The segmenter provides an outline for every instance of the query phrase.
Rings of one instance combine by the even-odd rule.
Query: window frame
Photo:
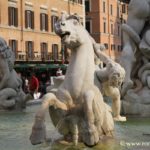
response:
[[[48,59],[48,43],[44,42],[42,42],[41,45],[41,60],[43,61]]]
[[[51,32],[55,32],[55,23],[57,22],[58,18],[58,16],[54,15],[52,15],[51,18]]]
[[[48,33],[48,14],[44,13],[40,13],[40,30],[43,31],[47,31]]]
[[[18,56],[18,41],[15,39],[10,39],[9,42],[9,46],[13,52],[16,59]]]
[[[103,33],[107,33],[107,27],[105,19],[103,22]]]
[[[34,29],[34,11],[30,10],[25,10],[25,28],[28,29]]]
[[[91,4],[90,0],[85,0],[85,12],[90,12],[91,10]]]
[[[113,15],[113,6],[114,5],[110,4],[110,14]]]
[[[59,54],[58,48],[58,44],[52,44],[52,60],[57,61],[59,59],[59,55],[58,52]]]
[[[92,20],[91,19],[87,19],[85,25],[86,23],[86,29],[91,35],[92,33]],[[89,23],[89,32],[87,28],[87,27],[87,23]]]
[[[8,8],[8,24],[9,26],[13,26],[18,27],[18,8],[10,6]]]
[[[34,42],[32,41],[26,41],[26,53],[27,59],[32,60],[34,59]],[[29,49],[30,48],[32,49]],[[30,55],[30,53],[31,53],[31,54]]]
[[[103,1],[103,13],[107,12],[106,11],[106,3],[107,2]]]

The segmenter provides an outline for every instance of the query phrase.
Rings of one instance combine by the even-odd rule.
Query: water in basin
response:
[[[0,115],[0,150],[114,150],[131,149],[148,150],[150,149],[150,119],[144,118],[140,119],[136,118],[128,118],[128,122],[119,122],[115,123],[115,138],[113,139],[106,139],[101,142],[96,146],[92,148],[89,148],[80,143],[75,147],[68,143],[63,142],[59,143],[54,141],[62,136],[60,135],[52,124],[48,114],[48,112],[46,117],[47,135],[51,140],[52,138],[52,142],[49,142],[35,146],[30,144],[29,138],[31,131],[35,113],[39,107],[39,105],[34,105],[36,106],[28,106],[25,112],[20,113],[14,112],[1,112]],[[138,147],[130,144],[139,144]]]

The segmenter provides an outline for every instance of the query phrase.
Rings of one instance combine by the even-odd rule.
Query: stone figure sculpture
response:
[[[51,93],[47,93],[43,98],[43,103],[40,110],[36,113],[35,120],[30,138],[32,144],[37,144],[43,142],[46,138],[45,123],[45,114],[47,109],[49,108],[50,115],[53,122],[55,126],[59,125],[58,131],[63,135],[65,139],[71,139],[75,145],[80,141],[84,142],[87,146],[92,146],[98,143],[100,139],[104,136],[113,136],[114,124],[112,116],[110,111],[110,107],[104,103],[103,98],[99,89],[94,83],[94,75],[95,69],[93,44],[90,37],[88,33],[80,23],[79,18],[75,15],[68,16],[62,15],[61,19],[57,22],[56,27],[56,33],[60,36],[62,41],[71,51],[71,56],[69,65],[63,83],[59,87],[55,94]]]
[[[5,109],[3,110],[12,109],[21,109],[25,108],[25,104],[27,100],[27,96],[25,94],[22,89],[22,81],[19,77],[14,69],[13,70],[15,58],[13,53],[11,49],[7,46],[6,41],[2,38],[0,38],[0,109]]]
[[[150,0],[131,0],[129,4],[129,11],[128,16],[127,23],[122,26],[123,34],[123,50],[120,58],[119,59],[120,64],[125,68],[126,72],[125,80],[123,85],[122,92],[122,97],[124,101],[122,103],[123,109],[123,113],[126,114],[137,115],[146,116],[150,116],[150,99],[149,101],[150,93],[150,64],[149,60],[150,56],[150,39],[149,41],[150,35],[150,25],[149,21],[150,13]]]
[[[123,67],[121,67],[121,65],[115,62],[102,52],[100,51],[101,47],[101,45],[95,43],[93,46],[94,46],[95,53],[100,60],[104,62],[106,65],[107,66],[101,69],[96,69],[96,73],[95,71],[96,76],[101,84],[102,91],[103,95],[108,96],[112,99],[112,110],[115,122],[116,121],[126,121],[126,117],[124,117],[120,116],[121,106],[121,102],[120,97],[121,99],[120,90],[121,84],[123,83],[125,76],[125,71]]]

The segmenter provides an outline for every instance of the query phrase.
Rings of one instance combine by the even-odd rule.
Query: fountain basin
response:
[[[72,143],[66,143],[68,142],[57,140],[62,137],[57,131],[53,125],[49,116],[48,111],[47,114],[46,118],[47,130],[47,136],[50,140],[50,141],[37,145],[31,145],[29,138],[31,131],[35,114],[35,113],[39,108],[40,105],[29,105],[25,111],[21,113],[17,112],[1,112],[0,115],[0,150],[92,150],[101,150],[99,149],[106,150],[110,150],[137,149],[142,150],[140,149],[149,150],[150,148],[150,119],[148,118],[127,118],[127,122],[115,122],[115,138],[113,139],[105,139],[98,144],[97,146],[90,148],[81,143],[78,144],[78,146],[72,146]]]

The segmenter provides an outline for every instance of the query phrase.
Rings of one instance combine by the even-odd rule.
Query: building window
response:
[[[48,15],[44,13],[41,13],[40,16],[40,29],[43,31],[48,31]]]
[[[26,54],[27,58],[28,59],[33,59],[34,57],[34,45],[33,41],[26,41],[26,52],[27,56]]]
[[[79,0],[79,3],[82,4],[82,0]]]
[[[34,12],[30,10],[26,10],[25,13],[25,27],[27,28],[34,29]]]
[[[52,60],[52,53],[50,52],[48,52],[48,57],[47,55],[48,60]]]
[[[14,53],[16,59],[18,56],[18,41],[16,40],[9,40],[9,45],[11,49]]]
[[[118,45],[118,51],[121,51],[121,45]]]
[[[17,27],[18,25],[18,8],[10,7],[8,7],[8,22],[9,26],[13,26]]]
[[[118,36],[120,36],[120,25],[118,23]]]
[[[57,22],[58,18],[58,16],[53,16],[55,15],[51,16],[51,31],[54,32],[55,30],[55,23]]]
[[[122,13],[126,13],[126,5],[124,3],[122,6]]]
[[[91,28],[91,20],[86,20],[86,30],[90,33],[92,33]]]
[[[104,20],[103,25],[103,32],[106,33],[106,22]]]
[[[52,44],[52,59],[56,61],[57,59],[58,61],[58,45],[56,44]]]
[[[119,19],[120,11],[119,6],[117,6],[117,16]]]
[[[106,43],[104,43],[105,48],[108,49],[108,44]]]
[[[61,49],[62,53],[62,60],[68,60],[69,58],[69,53],[67,48],[66,45],[62,44],[61,47],[62,51]]]
[[[82,0],[78,0],[78,3],[81,4],[82,4]]]
[[[77,4],[77,1],[75,0],[69,0],[73,2],[72,3],[76,2]]]
[[[110,8],[110,12],[112,16],[113,14],[113,5],[111,3]]]
[[[106,10],[105,9],[106,6],[104,5],[106,4],[104,0],[103,3],[103,12],[105,13]]]
[[[111,44],[111,50],[115,50],[115,45],[113,44]]]
[[[114,31],[113,24],[111,24],[111,34],[115,33],[112,31]]]
[[[42,61],[45,60],[47,60],[48,56],[48,44],[46,43],[41,43],[41,57]]]
[[[90,12],[90,0],[85,0],[85,10],[86,12]]]

